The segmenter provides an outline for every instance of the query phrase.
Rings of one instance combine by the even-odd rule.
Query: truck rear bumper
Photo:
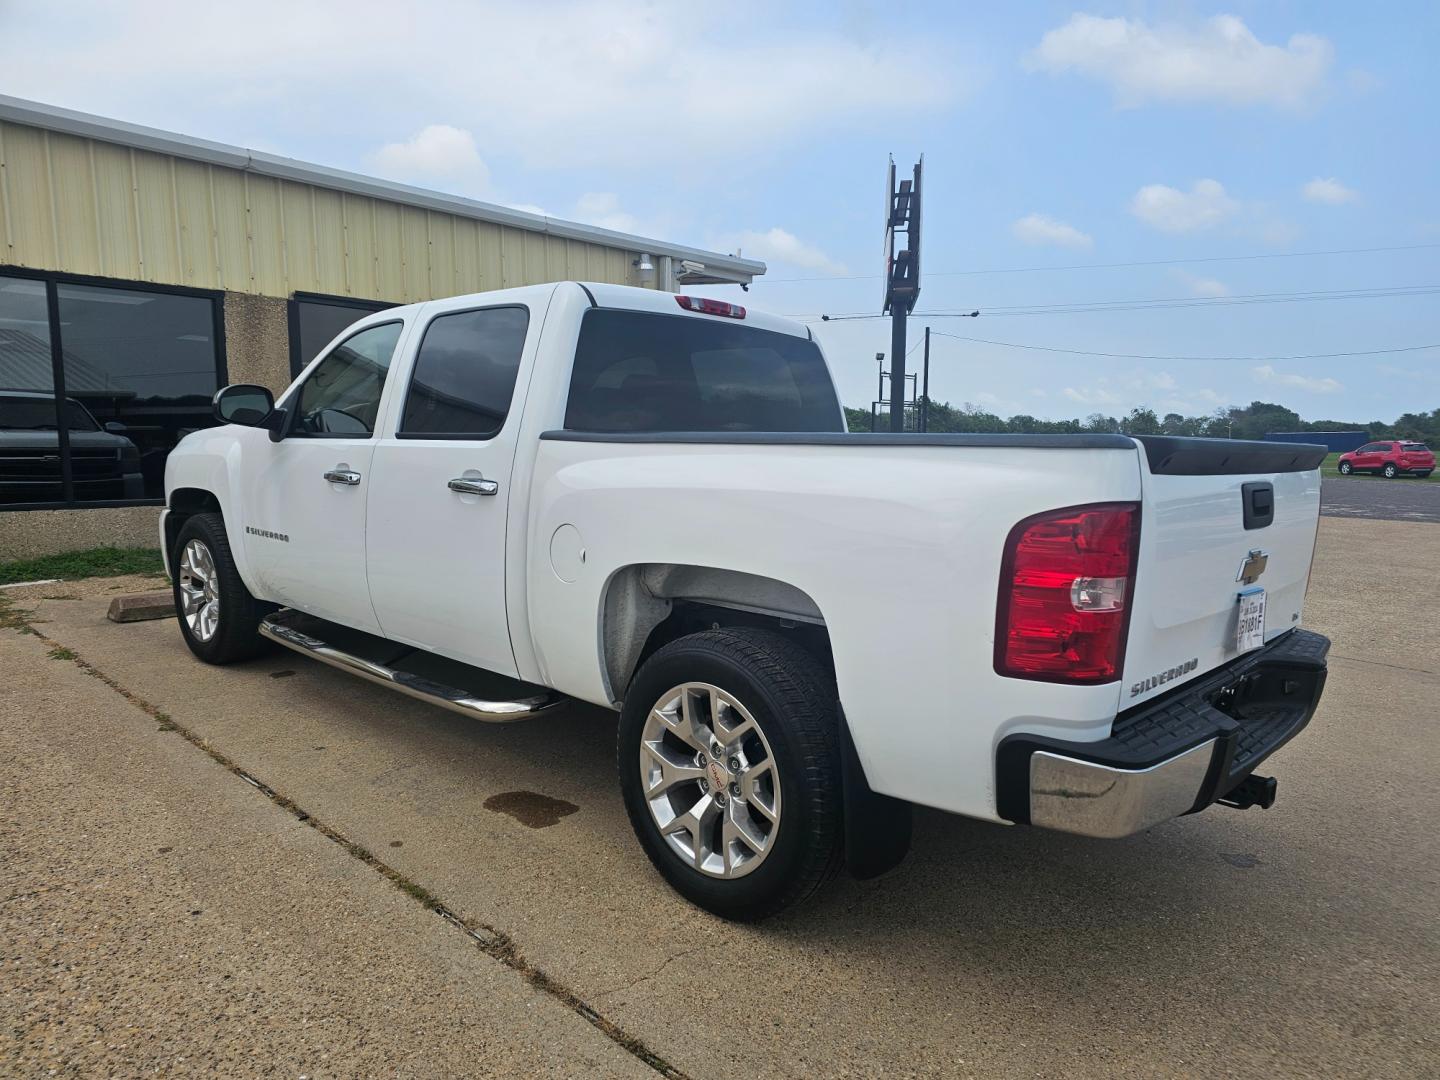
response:
[[[1123,837],[1172,817],[1200,810],[1233,791],[1262,761],[1301,730],[1313,714],[1325,685],[1328,638],[1296,628],[1265,646],[1117,717],[1108,739],[1082,743],[1017,733],[1002,740],[997,752],[997,795],[999,816],[1011,821],[1098,837]]]

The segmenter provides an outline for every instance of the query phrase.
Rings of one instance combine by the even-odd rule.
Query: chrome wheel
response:
[[[711,877],[731,879],[747,875],[761,864],[775,845],[781,812],[780,783],[774,756],[763,731],[744,705],[720,688],[708,683],[686,683],[669,690],[651,707],[641,735],[639,763],[642,791],[654,821],[669,848],[688,865]]]
[[[191,539],[184,547],[180,560],[178,577],[182,606],[181,614],[193,636],[201,642],[209,641],[217,632],[220,607],[217,577],[214,561],[208,547],[199,539]]]

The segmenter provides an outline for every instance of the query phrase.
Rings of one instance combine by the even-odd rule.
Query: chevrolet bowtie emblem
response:
[[[1268,562],[1268,554],[1259,549],[1255,549],[1250,551],[1237,576],[1236,581],[1247,585],[1252,584],[1264,573]]]

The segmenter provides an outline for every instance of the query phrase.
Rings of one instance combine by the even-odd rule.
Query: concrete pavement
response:
[[[1273,811],[1214,809],[1122,841],[1093,841],[921,812],[910,860],[879,882],[841,881],[817,903],[755,928],[723,923],[682,903],[655,876],[630,834],[614,779],[614,717],[588,708],[509,728],[478,726],[285,653],[220,671],[193,661],[171,623],[107,623],[100,584],[66,585],[77,600],[13,599],[36,610],[37,629],[333,830],[353,840],[472,924],[498,929],[525,964],[551,979],[537,1027],[516,1027],[516,1041],[554,1029],[553,1055],[576,1054],[571,1072],[609,1075],[645,1062],[574,1011],[576,1001],[688,1075],[1419,1075],[1439,1072],[1440,848],[1434,829],[1440,634],[1434,614],[1440,533],[1433,525],[1324,519],[1307,623],[1335,639],[1328,695],[1311,727],[1265,767],[1282,781]],[[258,839],[251,818],[285,812],[178,736],[120,722],[135,706],[67,661],[34,660],[32,638],[0,659],[40,682],[24,714],[4,713],[5,753],[51,756],[40,731],[75,725],[71,779],[7,814],[6,851],[37,846],[36,830],[66,844],[68,809],[91,785],[84,768],[85,731],[116,740],[127,761],[194,759],[218,779],[171,804],[175,821],[203,818],[215,855],[177,870],[174,888],[215,890],[209,904],[241,903],[222,883],[236,876],[273,890],[295,871],[251,860],[286,830]],[[397,900],[433,930],[467,941],[376,871],[319,837],[350,871],[302,883],[344,909],[390,968],[424,970],[425,950],[397,929]],[[87,956],[93,1013],[170,1034],[175,1051],[207,1045],[206,1023],[173,1024],[149,997],[133,997],[132,957]],[[403,1039],[367,993],[326,1002],[327,1016],[353,1036],[327,1065],[337,1076],[371,1071],[357,1054]],[[88,826],[76,861],[136,863],[146,839]],[[463,1071],[503,1070],[510,1061],[506,1005],[473,1022],[494,1041],[467,1057]],[[103,808],[118,819],[155,816],[141,807],[173,782],[160,775],[107,793]],[[100,696],[60,708],[62,720],[34,722],[51,690],[78,677]],[[38,943],[13,928],[9,903],[0,909],[5,956],[44,967]],[[244,963],[285,967],[292,945],[316,931],[299,922],[275,948],[259,941]],[[285,1061],[304,1040],[257,1027],[255,1065]],[[516,980],[515,969],[466,944],[466,978]],[[33,859],[17,874],[6,859],[4,894],[47,881],[50,859]],[[99,896],[91,921],[136,927],[140,908]],[[430,1002],[436,1038],[465,1040],[447,996]],[[336,985],[367,971],[364,953],[337,953],[329,970]],[[539,796],[578,806],[578,812],[528,815],[486,808],[533,804]],[[197,1014],[225,1016],[210,983],[189,984]],[[35,1015],[27,999],[14,1020],[8,968],[2,1037]],[[279,907],[275,933],[309,905]]]

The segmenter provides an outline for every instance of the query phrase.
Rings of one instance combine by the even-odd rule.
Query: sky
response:
[[[531,0],[525,4],[248,1],[245,5],[0,0],[0,92],[663,239],[764,259],[770,270],[743,295],[734,285],[689,289],[812,322],[849,405],[867,407],[875,389],[876,353],[890,349],[888,320],[819,321],[822,314],[880,314],[884,175],[889,153],[904,171],[925,154],[922,293],[909,329],[912,347],[931,325],[933,398],[1056,419],[1139,407],[1193,414],[1257,399],[1283,403],[1309,419],[1392,420],[1399,412],[1440,408],[1440,65],[1440,6],[1432,2],[1024,3],[997,5],[757,2],[734,0],[712,10],[639,0]]]

